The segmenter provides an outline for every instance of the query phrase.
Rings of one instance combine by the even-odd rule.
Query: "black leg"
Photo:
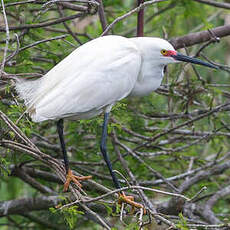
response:
[[[112,177],[113,182],[116,188],[119,189],[121,188],[120,184],[114,172],[113,171],[111,163],[109,157],[107,153],[106,141],[107,137],[107,127],[108,123],[109,113],[105,113],[104,118],[103,126],[102,131],[102,135],[101,142],[100,146],[101,152],[106,163]]]
[[[61,147],[63,155],[64,163],[65,164],[66,174],[68,173],[69,169],[69,162],[67,154],[64,140],[63,131],[63,119],[60,119],[57,123],[57,129],[59,136]]]

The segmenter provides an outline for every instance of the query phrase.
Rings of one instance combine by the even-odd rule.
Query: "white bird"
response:
[[[40,79],[30,81],[18,79],[16,81],[16,89],[22,99],[24,99],[28,112],[34,122],[41,122],[47,120],[58,120],[57,124],[59,136],[64,157],[64,161],[67,175],[67,181],[63,189],[67,190],[71,179],[80,186],[80,184],[77,180],[87,179],[89,177],[76,177],[70,172],[63,135],[63,118],[74,120],[85,119],[89,119],[104,112],[104,120],[101,143],[101,151],[106,162],[116,188],[122,188],[114,173],[106,151],[106,147],[107,125],[110,111],[113,105],[117,102],[128,96],[141,96],[146,95],[157,89],[160,85],[164,74],[164,68],[167,64],[182,61],[203,65],[213,68],[217,67],[213,65],[178,53],[168,41],[159,38],[147,37],[126,38],[124,37],[111,35],[98,38],[88,42],[75,50]],[[125,200],[132,203],[132,199]],[[127,198],[124,194],[122,198]]]

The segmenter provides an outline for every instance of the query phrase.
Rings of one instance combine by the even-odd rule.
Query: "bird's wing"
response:
[[[84,113],[93,110],[98,110],[119,100],[127,96],[133,88],[139,74],[141,63],[141,57],[136,46],[127,39],[117,36],[105,36],[104,38],[97,39],[91,44],[80,50],[80,53],[76,52],[62,61],[52,72],[46,75],[37,92],[38,96],[34,100],[34,113],[32,117],[34,121],[38,121],[51,119],[55,119],[81,113]],[[52,87],[49,86],[51,83]]]

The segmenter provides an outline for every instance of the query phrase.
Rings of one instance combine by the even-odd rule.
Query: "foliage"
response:
[[[50,208],[49,210],[54,214],[58,212],[60,212],[63,216],[65,221],[68,225],[70,229],[74,229],[76,227],[77,219],[78,221],[78,216],[84,214],[84,212],[77,210],[78,208],[78,206],[70,206],[72,207],[63,208],[59,211],[58,209]]]
[[[180,219],[179,223],[177,225],[178,229],[183,230],[189,230],[189,227],[187,226],[187,222],[185,218],[184,218],[182,213],[179,214]]]

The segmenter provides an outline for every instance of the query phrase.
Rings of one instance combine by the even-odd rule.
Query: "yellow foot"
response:
[[[146,210],[143,205],[134,201],[134,197],[132,196],[126,196],[124,193],[124,192],[120,193],[119,192],[118,204],[122,205],[120,204],[124,203],[129,204],[132,208],[131,214],[134,213],[136,207],[138,209],[143,209],[143,211],[144,213],[142,214],[146,214]]]
[[[77,186],[81,188],[82,186],[80,182],[79,181],[87,180],[92,178],[92,176],[75,176],[69,168],[67,175],[66,176],[66,183],[65,181],[63,192],[66,192],[68,189],[70,182],[73,181]]]

